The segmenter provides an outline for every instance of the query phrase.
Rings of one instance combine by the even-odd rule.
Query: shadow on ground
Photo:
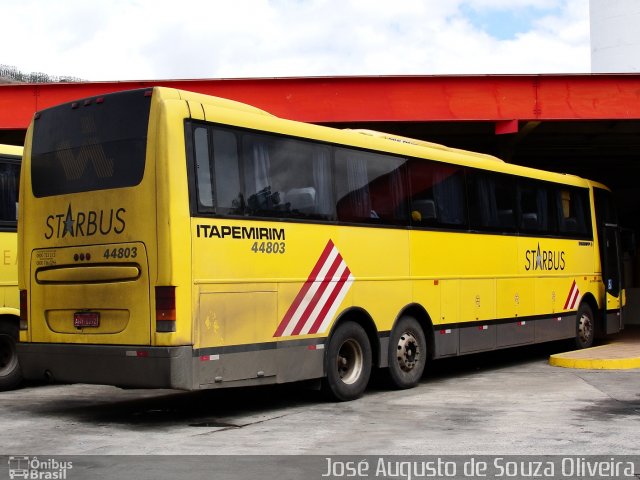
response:
[[[187,425],[194,427],[238,428],[261,421],[260,418],[272,418],[288,414],[294,409],[312,405],[327,404],[316,387],[318,382],[258,387],[212,390],[193,392],[158,391],[156,395],[149,391],[124,391],[107,387],[86,386],[86,393],[81,386],[75,386],[73,391],[81,394],[74,396],[71,391],[68,396],[60,395],[38,398],[36,402],[32,397],[18,406],[9,407],[35,415],[50,415],[64,417],[73,422],[84,422],[94,424],[117,424],[128,425],[136,429],[155,429],[162,426]],[[481,371],[487,372],[545,360],[552,354],[567,350],[566,341],[463,356],[431,362],[421,382],[425,383],[440,378],[453,378]],[[373,395],[390,390],[383,371],[376,371],[365,395]]]

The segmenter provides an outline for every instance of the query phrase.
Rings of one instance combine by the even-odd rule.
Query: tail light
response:
[[[19,330],[28,330],[28,303],[27,290],[20,290],[20,315]]]
[[[176,332],[176,311],[175,290],[175,286],[160,286],[155,287],[156,307],[156,332]]]

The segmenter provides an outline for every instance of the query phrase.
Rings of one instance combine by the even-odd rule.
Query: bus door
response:
[[[603,332],[607,334],[620,331],[623,327],[622,309],[623,303],[623,280],[620,229],[617,222],[617,217],[610,192],[599,188],[594,188],[594,194],[597,228],[600,251],[602,278],[604,285],[604,298],[602,302]]]
[[[604,330],[606,334],[618,332],[623,328],[622,305],[623,280],[622,269],[622,260],[620,236],[620,230],[617,224],[609,224],[605,223],[601,237],[604,241],[601,250],[604,254],[602,265],[602,277],[605,285],[606,307],[603,311],[604,315]]]

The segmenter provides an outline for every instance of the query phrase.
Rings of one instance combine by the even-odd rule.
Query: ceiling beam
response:
[[[61,103],[116,91],[160,85],[225,97],[253,105],[281,117],[314,123],[422,121],[484,121],[503,122],[557,120],[640,119],[640,74],[614,74],[586,75],[494,75],[337,77],[131,81],[0,85],[0,129],[26,129],[35,111]]]

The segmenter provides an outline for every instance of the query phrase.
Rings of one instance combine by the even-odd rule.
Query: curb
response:
[[[549,361],[549,365],[566,368],[583,369],[616,370],[621,369],[640,369],[640,357],[625,357],[619,351],[617,355],[615,351],[617,347],[622,347],[624,343],[614,343],[592,348],[551,355]]]

